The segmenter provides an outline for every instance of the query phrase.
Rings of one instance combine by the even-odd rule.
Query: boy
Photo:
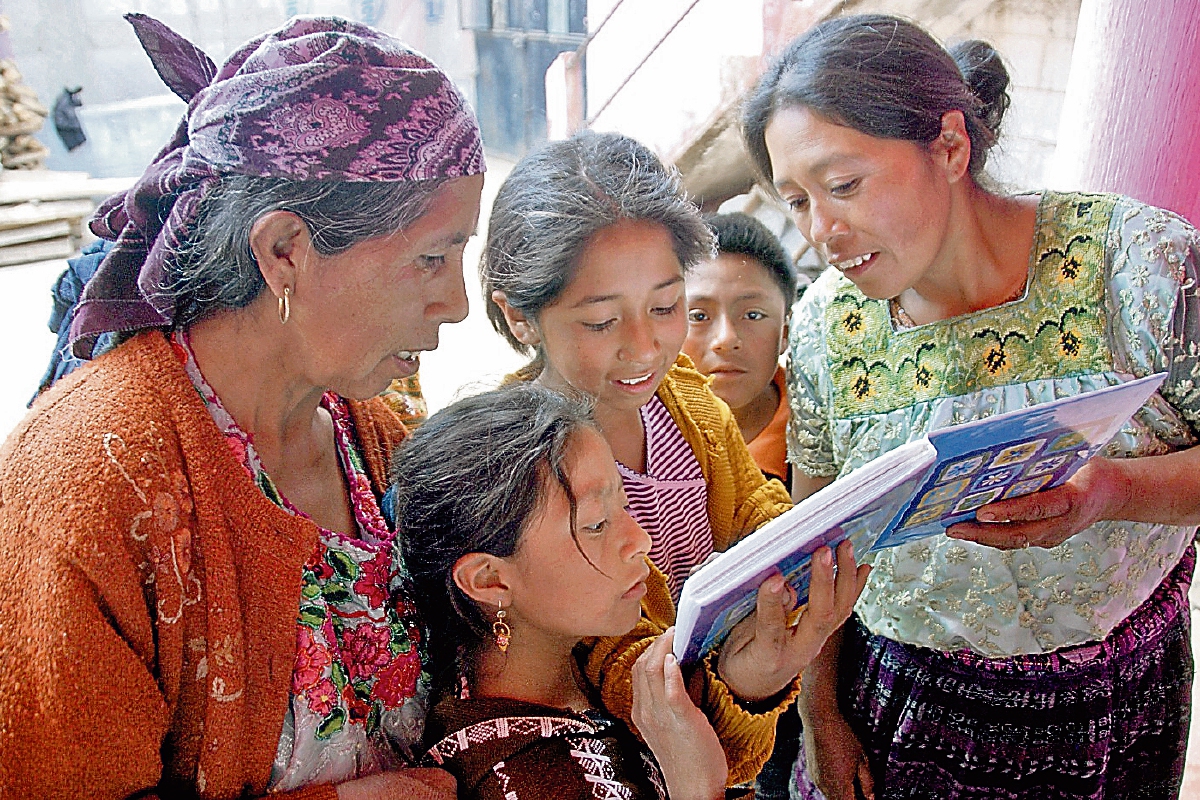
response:
[[[786,457],[786,426],[788,415],[784,371],[777,361],[786,348],[789,312],[796,295],[797,279],[795,269],[777,238],[756,218],[740,213],[710,215],[706,220],[717,237],[718,256],[695,266],[686,277],[689,329],[683,349],[702,373],[712,376],[712,390],[729,405],[755,461],[766,476],[777,478],[790,488],[790,469]]]

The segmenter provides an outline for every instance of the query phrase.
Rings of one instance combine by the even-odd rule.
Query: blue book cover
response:
[[[721,644],[735,625],[754,611],[758,586],[774,572],[780,571],[797,591],[800,604],[807,601],[811,555],[820,547],[851,539],[858,559],[874,551],[942,533],[948,525],[974,518],[977,509],[988,503],[1058,486],[1103,448],[1160,385],[1166,374],[1160,374],[938,430],[889,452],[830,484],[712,560],[685,581],[676,621],[675,655],[686,664]]]

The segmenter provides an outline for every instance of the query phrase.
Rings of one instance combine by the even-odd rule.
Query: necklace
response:
[[[899,302],[899,295],[889,299],[889,310],[891,318],[898,329],[905,329],[917,327],[916,323]],[[1003,300],[990,307],[995,307],[1019,300],[1027,293],[1027,281],[1022,281],[1017,287],[1015,291]]]

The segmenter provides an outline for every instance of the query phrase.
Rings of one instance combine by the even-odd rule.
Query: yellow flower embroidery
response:
[[[995,374],[1006,368],[1007,364],[1007,358],[1003,346],[999,345],[994,345],[986,351],[984,358],[984,362],[986,367],[990,373]]]
[[[1064,279],[1074,281],[1078,276],[1082,266],[1081,262],[1074,256],[1068,256],[1063,261],[1060,270],[1061,275]]]
[[[1082,340],[1073,330],[1064,330],[1060,337],[1060,348],[1063,355],[1068,357],[1073,358],[1079,355],[1081,348]]]

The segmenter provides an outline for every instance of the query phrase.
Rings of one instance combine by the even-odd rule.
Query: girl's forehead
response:
[[[663,224],[649,220],[622,220],[604,228],[592,235],[578,258],[572,278],[563,295],[572,295],[572,304],[602,302],[632,293],[663,288],[683,280],[683,269],[676,254],[672,235]]]

